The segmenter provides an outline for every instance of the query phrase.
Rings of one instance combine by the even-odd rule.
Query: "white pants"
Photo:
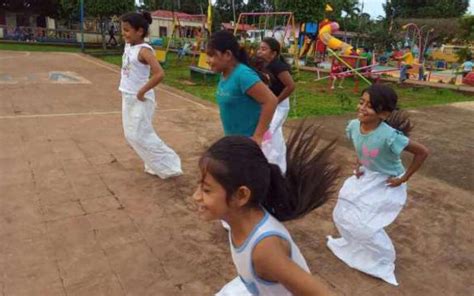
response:
[[[396,255],[394,247],[384,228],[392,223],[399,214],[405,203],[407,195],[406,183],[396,187],[387,187],[386,182],[390,176],[364,169],[364,174],[359,178],[352,176],[346,180],[340,191],[337,203],[333,213],[333,219],[341,237],[336,239],[329,236],[327,244],[330,250],[340,259],[350,266],[363,272],[382,279],[391,284],[398,285],[394,272]]]
[[[287,168],[286,157],[286,145],[285,140],[283,134],[283,125],[287,118],[290,108],[289,97],[278,104],[272,119],[269,130],[270,133],[268,141],[264,141],[262,144],[262,149],[269,162],[275,164],[279,166],[283,174],[285,173]]]
[[[129,143],[144,162],[146,167],[163,179],[175,176],[182,174],[180,157],[159,138],[154,129],[152,122],[155,109],[155,102],[153,97],[147,97],[145,101],[138,100],[134,94],[122,93],[122,120],[125,137]]]

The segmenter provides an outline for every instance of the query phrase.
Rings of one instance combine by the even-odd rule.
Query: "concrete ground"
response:
[[[0,51],[0,292],[4,295],[211,295],[235,275],[228,248],[226,233],[218,223],[204,223],[196,217],[190,197],[198,177],[196,163],[202,151],[222,134],[216,107],[164,85],[157,90],[158,109],[154,124],[160,136],[182,156],[185,176],[165,181],[143,173],[143,164],[127,144],[123,136],[121,123],[121,100],[117,88],[120,69],[92,58],[78,54],[12,52]],[[312,271],[322,277],[338,295],[469,295],[474,288],[472,277],[474,267],[472,223],[473,217],[473,107],[467,103],[454,106],[418,109],[413,114],[418,127],[413,138],[426,143],[434,153],[425,167],[411,182],[407,206],[396,221],[387,229],[398,251],[396,275],[401,286],[393,287],[349,268],[336,259],[325,247],[325,235],[337,233],[331,219],[334,200],[303,219],[288,224],[289,229],[308,261]],[[323,128],[324,137],[342,136],[346,117],[318,118],[327,128]],[[342,139],[336,152],[347,176],[354,152]]]

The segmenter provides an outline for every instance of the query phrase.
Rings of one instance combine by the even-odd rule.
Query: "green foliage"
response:
[[[474,15],[468,15],[459,19],[459,24],[460,28],[458,37],[459,36],[463,41],[469,42],[473,42],[474,40]]]
[[[38,14],[44,16],[51,16],[53,17],[57,15],[58,0],[0,0],[0,6],[2,11],[23,12],[27,11],[33,14]]]
[[[467,47],[466,47],[459,49],[456,53],[457,58],[458,56],[458,62],[461,63],[465,62],[467,60],[472,58],[472,54],[471,50]]]
[[[96,17],[102,20],[103,19],[108,18],[114,15],[120,15],[127,12],[133,11],[135,7],[135,0],[84,0],[84,8],[88,17]]]
[[[463,16],[466,12],[469,5],[469,0],[435,0],[437,1],[429,0],[391,0],[391,5],[393,6],[395,13],[395,17],[408,18],[447,18]]]

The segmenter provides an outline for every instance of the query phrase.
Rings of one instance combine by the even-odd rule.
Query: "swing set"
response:
[[[192,52],[194,61],[196,53],[200,51],[200,47],[202,42],[202,34],[204,34],[205,30],[206,15],[189,15],[189,17],[177,16],[173,10],[172,15],[172,32],[171,36],[167,41],[166,47],[162,47],[155,49],[155,56],[158,61],[164,66],[166,65],[168,52],[170,51],[170,48],[174,48],[178,49],[178,56],[184,56],[188,51]],[[187,27],[186,22],[190,20],[196,20],[197,18],[202,24],[201,28],[200,26],[201,33],[198,34],[197,38],[193,39],[193,37],[182,36],[183,33],[182,29]],[[193,43],[195,46],[194,51],[192,48]],[[188,32],[184,32],[185,35]],[[195,28],[197,27],[191,26]]]
[[[293,12],[249,12],[247,13],[240,13],[237,22],[234,27],[234,35],[240,38],[251,57],[255,55],[259,44],[265,37],[272,37],[279,41],[282,49],[282,53],[287,52],[292,58],[295,65],[298,66],[298,48],[296,34],[296,28],[294,16]],[[247,27],[251,24],[255,29],[244,32],[239,36],[238,28],[243,27]],[[248,33],[253,34],[248,37]]]

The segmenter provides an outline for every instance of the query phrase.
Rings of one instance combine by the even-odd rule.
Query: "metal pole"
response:
[[[81,52],[84,52],[84,0],[80,0],[80,22],[81,40]]]
[[[233,17],[234,25],[236,21],[236,17],[235,4],[234,0],[232,0]]]
[[[364,80],[368,85],[372,85],[372,83],[350,65],[340,57],[331,49],[328,46],[327,50],[337,59],[348,67],[349,69],[354,70],[354,73]]]

